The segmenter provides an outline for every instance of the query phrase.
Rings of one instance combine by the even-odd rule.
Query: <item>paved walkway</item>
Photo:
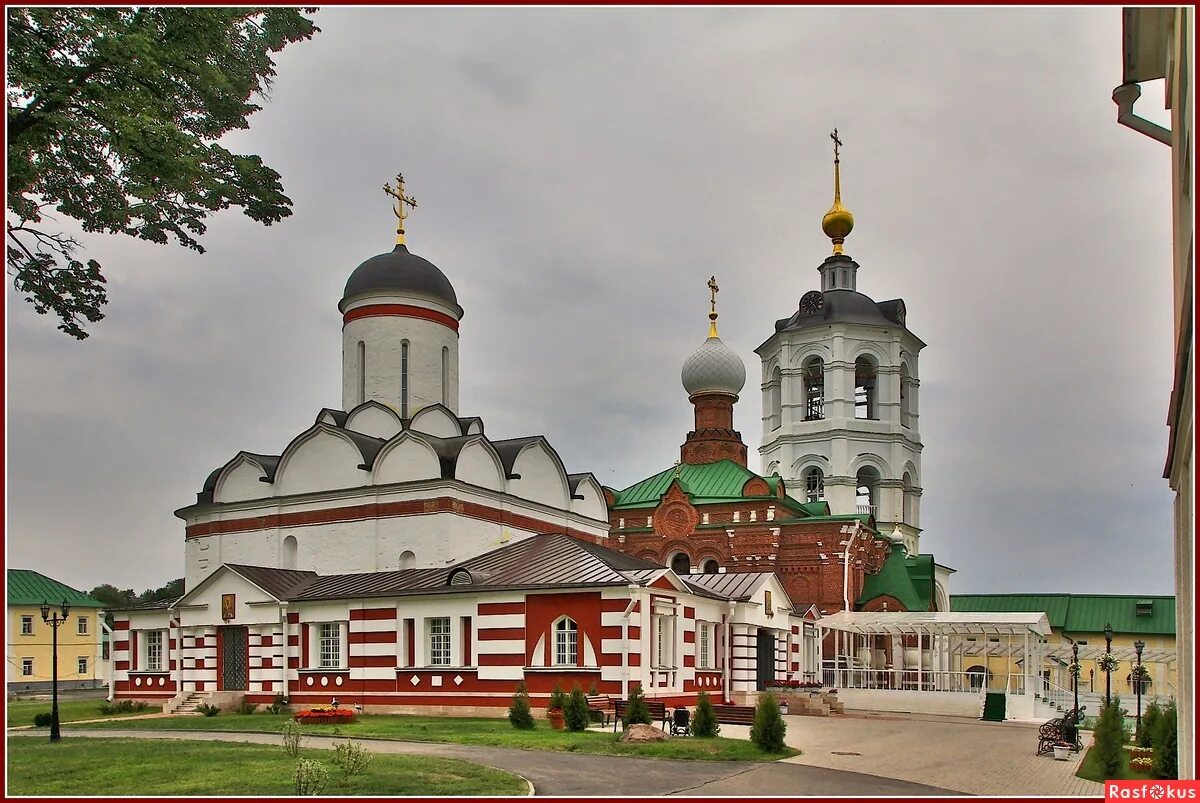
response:
[[[1103,796],[1102,784],[1074,777],[1084,753],[1059,762],[1048,756],[1035,756],[1038,725],[1008,722],[998,723],[954,717],[849,712],[843,717],[788,717],[787,744],[802,750],[802,755],[783,760],[787,763],[841,770],[852,770],[976,795]],[[721,735],[748,739],[749,726],[722,725]]]
[[[538,795],[575,796],[627,796],[634,797],[675,795],[702,796],[842,795],[859,796],[925,796],[950,793],[928,785],[850,771],[789,763],[683,761],[500,748],[465,745],[359,739],[372,752],[429,755],[460,759],[513,772],[531,781]],[[66,738],[119,738],[234,741],[280,745],[280,738],[277,734],[71,729]],[[309,736],[308,747],[331,748],[339,739]],[[32,736],[41,734],[10,731],[10,736]]]

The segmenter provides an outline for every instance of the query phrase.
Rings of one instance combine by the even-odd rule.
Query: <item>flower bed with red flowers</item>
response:
[[[769,689],[820,689],[824,685],[819,681],[781,680],[774,680],[767,682],[766,687]]]
[[[346,709],[327,707],[318,707],[298,712],[294,715],[295,721],[305,724],[340,724],[351,723],[355,721],[355,711],[351,709]]]

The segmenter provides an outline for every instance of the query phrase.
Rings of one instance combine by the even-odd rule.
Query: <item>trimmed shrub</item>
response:
[[[780,712],[778,699],[773,694],[761,694],[755,709],[755,716],[750,735],[751,741],[767,752],[774,753],[782,752],[784,748],[784,740],[786,732],[786,725]]]
[[[335,746],[335,762],[347,777],[364,773],[369,765],[372,757],[359,743],[348,740]]]
[[[564,710],[567,695],[562,691],[561,684],[557,683],[556,684],[550,695],[549,706],[549,710]]]
[[[1140,747],[1152,747],[1154,735],[1156,731],[1158,722],[1161,716],[1162,712],[1161,708],[1156,701],[1151,701],[1144,712],[1141,721],[1141,731],[1137,735],[1137,745]]]
[[[626,714],[622,721],[622,727],[627,729],[631,724],[651,724],[649,710],[646,704],[644,694],[640,683],[635,685],[630,692]]]
[[[328,782],[328,770],[318,762],[305,759],[299,759],[293,777],[296,795],[309,796],[318,795]]]
[[[1153,739],[1153,759],[1151,771],[1154,777],[1161,779],[1175,779],[1178,775],[1178,754],[1177,711],[1175,704],[1171,703],[1163,709],[1157,721]]]
[[[718,735],[720,729],[710,697],[707,692],[702,691],[698,694],[695,713],[692,725],[693,733],[699,737],[713,737]]]
[[[1121,770],[1124,750],[1124,721],[1118,698],[1113,698],[1110,704],[1103,708],[1094,731],[1095,746],[1093,750],[1098,765],[1105,780],[1118,778]]]
[[[586,698],[579,684],[575,684],[564,706],[564,719],[567,731],[582,731],[587,729],[590,720]]]
[[[34,715],[33,721],[34,727],[49,727],[52,723],[53,719],[52,712],[42,712]]]
[[[535,725],[530,700],[525,682],[520,681],[512,700],[512,704],[508,710],[508,719],[514,728],[525,730],[533,729]]]

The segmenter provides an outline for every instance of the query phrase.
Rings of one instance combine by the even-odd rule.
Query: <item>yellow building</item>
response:
[[[1175,636],[1176,626],[1175,598],[1171,596],[1141,596],[1062,594],[968,594],[950,596],[952,612],[1045,612],[1052,631],[1043,651],[1048,661],[1036,671],[1048,687],[1073,692],[1069,669],[1072,658],[1072,643],[1079,646],[1081,704],[1087,705],[1089,715],[1098,713],[1099,701],[1106,691],[1106,678],[1095,662],[1106,651],[1105,626],[1112,625],[1111,651],[1121,663],[1111,677],[1111,695],[1122,698],[1122,705],[1132,711],[1135,692],[1131,675],[1135,660],[1134,642],[1143,642],[1142,662],[1149,675],[1142,688],[1143,698],[1179,699]],[[976,673],[994,689],[1002,689],[1010,676],[1022,674],[1019,655],[1012,655],[996,637],[995,644],[979,644],[964,659],[963,671]]]
[[[1193,330],[1194,269],[1193,126],[1194,7],[1134,7],[1123,9],[1121,85],[1112,93],[1118,108],[1118,122],[1168,147],[1171,166],[1173,310],[1174,330],[1174,378],[1166,418],[1169,431],[1164,474],[1175,494],[1174,551],[1178,626],[1184,633],[1193,633],[1195,538],[1193,486],[1194,478],[1194,364],[1195,338]],[[1194,645],[1189,638],[1179,652],[1179,779],[1194,779],[1194,712],[1193,707]],[[1141,93],[1140,83],[1163,80],[1165,106],[1170,112],[1169,130],[1139,116],[1133,109]],[[1145,237],[1155,238],[1163,235],[1165,231],[1145,231]],[[1146,270],[1160,270],[1165,267],[1147,266]]]
[[[58,675],[60,688],[95,688],[107,682],[107,663],[102,656],[102,603],[76,590],[32,570],[8,569],[7,574],[8,639],[7,644],[7,686],[9,694],[50,689],[52,677],[52,626],[43,621],[41,610],[42,603],[50,604],[52,611],[60,611],[64,601],[70,604],[67,621],[58,628]]]

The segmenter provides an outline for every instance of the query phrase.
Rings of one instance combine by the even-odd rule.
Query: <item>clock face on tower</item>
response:
[[[823,292],[815,290],[808,292],[802,296],[799,306],[799,310],[802,315],[816,314],[822,310],[824,302]]]

